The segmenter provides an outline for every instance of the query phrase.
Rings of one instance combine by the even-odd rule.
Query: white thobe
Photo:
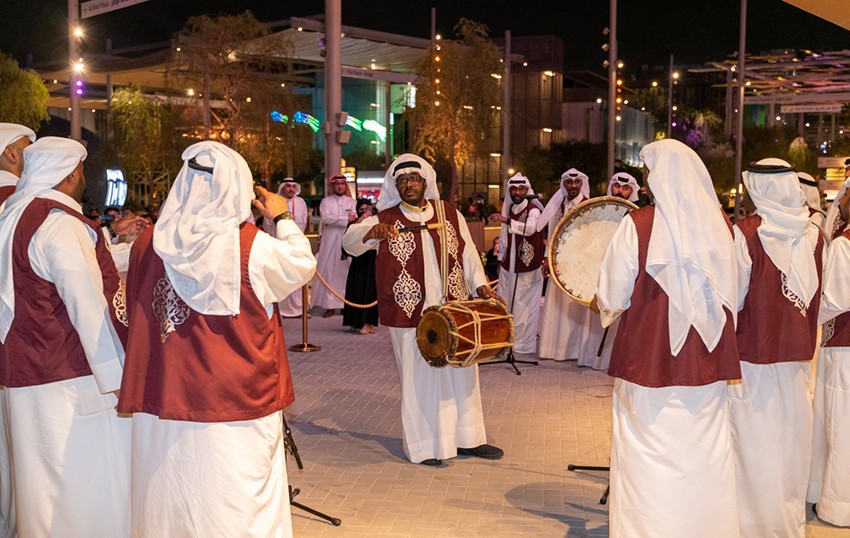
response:
[[[0,538],[16,536],[15,512],[11,478],[11,462],[9,450],[7,407],[5,395],[0,392]],[[0,187],[16,185],[19,178],[7,170],[0,170]]]
[[[302,294],[300,290],[296,290],[278,303],[281,317],[300,317],[302,314]],[[299,196],[296,196],[292,199],[286,199],[290,211],[293,215],[294,222],[303,233],[306,229],[309,215],[305,201]],[[274,234],[273,221],[264,219],[264,230],[269,234]]]
[[[805,501],[811,456],[812,422],[812,405],[809,390],[809,361],[763,364],[741,361],[742,381],[729,385],[729,409],[736,473],[740,521],[739,525],[742,536],[803,536],[805,531],[806,511]],[[739,272],[739,311],[743,308],[749,289],[753,263],[746,240],[736,225],[734,233]],[[813,253],[817,245],[819,231],[813,227],[807,237]],[[778,289],[779,300],[786,300]]]
[[[604,332],[598,316],[588,308],[576,302],[564,293],[551,278],[547,288],[540,328],[540,336],[538,354],[541,359],[553,359],[560,362],[569,359],[577,359],[579,365],[599,369],[607,369],[610,352],[598,357],[598,349]],[[557,221],[571,209],[586,199],[580,195],[565,202],[563,211],[549,223],[549,242]],[[614,335],[610,329],[606,341],[613,341]],[[606,342],[606,348],[611,347]]]
[[[517,274],[515,270],[516,255],[521,243],[517,238],[523,236],[529,237],[535,233],[541,212],[537,207],[528,211],[527,223],[514,220],[510,222],[508,239],[511,243],[510,250],[509,270],[505,270],[500,264],[499,273],[499,292],[510,308],[514,324],[514,351],[518,353],[532,354],[536,351],[543,278],[539,268]],[[529,201],[524,199],[520,204],[511,207],[519,211],[524,210]],[[500,253],[506,252],[507,245],[500,245]],[[514,297],[514,282],[516,282],[516,294]]]
[[[850,414],[850,347],[822,347],[819,358],[814,405],[814,427],[811,474],[807,496],[808,502],[816,502],[818,514],[821,519],[835,525],[850,526],[850,423],[847,419]],[[819,322],[823,324],[850,310],[850,242],[842,235],[831,242],[827,256],[819,318]],[[829,329],[824,325],[823,333],[828,333]]]
[[[124,350],[112,324],[102,286],[102,279],[94,247],[97,232],[63,211],[54,208],[33,236],[28,252],[33,271],[40,277],[54,284],[81,342],[93,375],[34,386],[5,389],[9,410],[13,479],[19,536],[128,536],[130,531],[129,505],[130,419],[118,417],[114,409],[118,401],[112,392],[120,388],[124,356]],[[59,191],[48,191],[40,197],[53,199],[81,212],[80,204]]]
[[[703,386],[644,387],[621,379],[614,379],[610,506],[609,511],[610,533],[611,537],[735,537],[739,535],[734,463],[732,455],[727,402],[727,383],[722,381]],[[623,219],[606,251],[600,273],[597,295],[602,323],[607,326],[629,307],[639,269],[637,232],[632,218]]]
[[[457,456],[457,448],[473,448],[486,442],[477,365],[461,368],[446,367],[436,368],[430,366],[420,353],[416,341],[416,328],[388,328],[400,376],[402,397],[401,405],[403,449],[410,461],[418,463],[427,459],[447,459]],[[424,262],[425,295],[422,309],[440,304],[443,288],[433,240],[428,232],[420,231]],[[467,284],[473,293],[478,287],[488,284],[480,259],[463,217],[458,212],[459,230],[465,244],[462,261]],[[363,237],[379,221],[376,215],[350,226],[343,241],[344,248],[353,256],[358,256],[371,249],[378,248],[379,241],[371,240],[363,244]],[[433,216],[433,209],[430,205],[423,214],[401,207],[409,220],[425,222]]]
[[[340,297],[345,297],[345,287],[350,259],[342,259],[342,239],[349,222],[348,215],[356,215],[356,201],[350,196],[341,196],[331,195],[325,197],[321,202],[319,208],[323,229],[321,236],[320,247],[316,257],[318,262],[317,270]],[[312,285],[312,306],[318,306],[328,309],[341,309],[344,305],[343,301],[332,294],[325,285],[321,283],[317,276]]]
[[[169,536],[228,537],[289,537],[292,531],[282,430],[281,411],[257,419],[225,422],[201,422],[166,420],[143,413],[134,413],[132,439],[132,515],[133,537],[155,538]],[[277,240],[261,231],[256,236],[249,256],[248,269],[251,288],[271,319],[274,304],[307,283],[315,271],[315,262],[309,241],[294,222],[282,219],[276,226]]]

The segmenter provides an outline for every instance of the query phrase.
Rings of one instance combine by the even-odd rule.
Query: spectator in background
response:
[[[352,257],[346,283],[346,301],[356,304],[369,304],[377,300],[377,293],[375,273],[376,250],[369,250],[361,255]],[[343,308],[343,325],[350,327],[362,334],[372,334],[378,323],[378,310],[377,305],[365,309],[345,304]],[[368,199],[359,199],[356,207],[358,218],[355,222],[359,223],[373,215],[371,203]],[[343,255],[349,255],[343,248]]]

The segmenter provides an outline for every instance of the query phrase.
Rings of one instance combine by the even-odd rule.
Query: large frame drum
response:
[[[637,209],[636,205],[622,198],[610,196],[591,198],[582,202],[573,208],[560,219],[553,229],[548,247],[548,264],[552,279],[563,292],[580,304],[588,306],[596,293],[598,277],[605,252],[622,219],[632,210]]]
[[[484,300],[451,301],[444,304],[430,307],[423,312],[417,327],[416,340],[421,354],[431,366],[442,367],[449,365],[455,367],[463,367],[491,360],[497,360],[504,356],[512,345],[514,338],[514,326],[513,319],[506,306],[495,298]]]

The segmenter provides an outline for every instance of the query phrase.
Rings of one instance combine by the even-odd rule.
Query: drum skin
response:
[[[446,366],[461,367],[501,358],[513,344],[514,332],[513,319],[504,304],[494,298],[485,300],[453,301],[440,305],[429,307],[424,311],[418,324],[416,336],[419,349],[423,357],[431,366],[438,367]],[[480,351],[476,354],[476,332],[479,334]],[[480,328],[476,331],[476,324]]]

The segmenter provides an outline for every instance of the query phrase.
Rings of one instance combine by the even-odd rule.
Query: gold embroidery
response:
[[[421,286],[412,277],[406,269],[407,262],[416,248],[414,233],[401,233],[387,240],[389,251],[401,265],[402,270],[397,281],[393,284],[394,300],[406,314],[410,319],[416,307],[422,300]],[[402,228],[403,224],[398,219],[394,225],[398,228]]]
[[[782,286],[782,290],[784,297],[790,301],[800,312],[805,318],[807,309],[807,308],[802,299],[795,294],[787,285],[787,278],[785,274],[781,273]]]

